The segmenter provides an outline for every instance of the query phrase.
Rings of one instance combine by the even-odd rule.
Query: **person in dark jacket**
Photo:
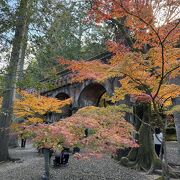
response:
[[[61,164],[68,164],[69,156],[69,148],[64,148],[61,152]]]

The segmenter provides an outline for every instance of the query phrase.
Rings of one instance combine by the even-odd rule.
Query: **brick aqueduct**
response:
[[[68,98],[72,98],[72,105],[68,107],[64,107],[63,114],[50,114],[47,118],[49,122],[53,122],[60,119],[61,118],[69,116],[78,109],[90,105],[99,106],[100,101],[103,94],[106,93],[111,96],[113,94],[115,87],[119,87],[120,85],[118,79],[116,78],[109,79],[105,81],[105,82],[101,84],[91,80],[87,80],[81,83],[76,83],[72,84],[71,81],[70,76],[70,72],[66,71],[63,72],[58,74],[59,78],[54,82],[56,88],[46,91],[41,92],[41,94],[47,96],[51,97],[55,97],[61,100],[67,99]],[[106,52],[101,54],[90,59],[89,60],[93,60],[98,59],[102,61],[103,63],[107,63],[108,61],[112,56],[112,54],[108,52]],[[180,129],[180,113],[179,114],[178,112],[174,114],[174,119],[176,123],[176,129]],[[174,79],[169,83],[172,83],[180,85],[180,78],[178,77]],[[174,104],[179,105],[180,103],[180,97],[174,99]],[[133,118],[129,115],[127,115],[126,119],[128,120],[132,123],[135,123],[134,122]],[[126,99],[125,102],[127,104],[131,103],[129,99]],[[180,139],[180,134],[177,136],[179,136]],[[49,80],[50,82],[51,84],[51,80]]]
[[[107,93],[108,95],[112,95],[115,87],[119,87],[120,85],[118,79],[116,78],[106,80],[105,82],[101,84],[91,80],[87,80],[81,83],[73,83],[73,85],[70,81],[70,72],[66,71],[63,72],[58,74],[59,78],[54,82],[53,83],[55,84],[56,88],[46,91],[41,92],[41,94],[47,96],[51,97],[55,97],[61,100],[67,99],[68,98],[72,98],[72,105],[68,107],[64,108],[63,113],[65,115],[55,114],[50,114],[48,118],[48,121],[53,122],[59,119],[72,114],[75,111],[80,108],[91,105],[98,106],[101,98],[104,93]],[[104,53],[89,60],[99,59],[103,62],[105,63],[107,62],[109,58],[111,58],[112,54],[108,52]]]
[[[46,92],[46,90],[40,93],[46,96],[55,97],[61,100],[69,98],[72,98],[72,105],[64,108],[62,114],[51,114],[47,115],[47,121],[49,122],[53,122],[61,119],[62,118],[72,115],[76,110],[82,107],[91,105],[98,106],[99,106],[102,95],[105,93],[109,94],[107,95],[112,95],[115,87],[119,87],[120,85],[118,79],[116,78],[106,80],[103,84],[98,83],[94,81],[87,80],[82,83],[77,83],[71,84],[70,81],[70,72],[65,71],[62,73],[58,73],[59,79],[52,83],[57,87]],[[176,112],[173,114],[174,118],[177,135],[179,152],[180,154],[180,112]],[[108,52],[105,52],[93,58],[89,59],[90,60],[100,59],[103,63],[107,63],[108,61],[112,56],[112,54]],[[127,114],[125,119],[132,123],[136,123],[136,119],[132,117],[132,116]],[[180,77],[171,80],[170,83],[180,85]],[[173,100],[173,104],[176,105],[180,105],[180,96]],[[130,104],[131,104],[131,100],[127,98],[123,103]],[[140,108],[136,113],[139,111],[140,115],[142,110],[141,108]],[[49,80],[51,84],[51,82],[53,81]]]

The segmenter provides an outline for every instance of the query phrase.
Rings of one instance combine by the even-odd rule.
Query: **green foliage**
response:
[[[40,19],[39,19],[36,11],[32,17],[34,20],[34,27],[38,26],[38,21],[41,28],[43,26],[42,33],[37,34],[35,30],[31,31],[30,29],[31,34],[30,39],[34,45],[29,52],[35,54],[35,58],[29,65],[25,73],[23,81],[19,83],[19,86],[24,88],[25,87],[29,88],[31,87],[35,87],[39,89],[44,89],[44,86],[47,86],[46,89],[53,88],[51,87],[47,87],[51,84],[40,81],[47,78],[52,80],[56,80],[58,73],[64,69],[57,61],[58,58],[61,57],[68,59],[88,59],[106,50],[105,43],[108,38],[110,38],[110,33],[106,26],[104,25],[100,27],[94,22],[84,22],[88,11],[88,5],[84,2],[70,2],[72,3],[60,2],[58,3],[52,2],[52,4],[46,4],[44,12],[41,12],[41,8],[38,6],[40,17],[45,16],[44,22]],[[47,8],[52,6],[53,10],[48,10]],[[50,14],[48,18],[46,14]]]
[[[109,106],[105,108],[106,107],[95,107],[93,108],[92,106],[88,106],[82,109],[78,110],[77,114],[80,114],[82,116],[91,116],[93,118],[97,118],[108,117],[110,113],[112,117],[115,116],[117,117],[118,115],[121,116],[122,116],[122,113],[128,113],[126,112],[132,113],[132,108],[131,108],[124,104],[120,104],[122,105],[114,106]]]

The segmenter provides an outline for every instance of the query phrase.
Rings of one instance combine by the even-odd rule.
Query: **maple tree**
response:
[[[46,148],[61,149],[64,147],[72,147],[76,145],[87,149],[91,152],[96,153],[103,153],[107,152],[111,153],[113,152],[115,153],[117,149],[127,147],[138,147],[137,143],[133,137],[133,131],[135,131],[132,125],[125,120],[124,117],[125,113],[122,111],[122,107],[114,106],[115,107],[101,108],[92,106],[88,106],[83,108],[79,110],[72,116],[67,118],[63,121],[56,122],[47,126],[41,124],[38,126],[33,127],[33,131],[35,134],[34,143],[35,141],[36,146]],[[84,132],[87,127],[90,131],[89,136],[85,138],[85,132]]]
[[[19,93],[21,97],[20,99],[16,99],[15,102],[14,113],[17,118],[26,117],[30,122],[36,119],[38,120],[38,118],[43,120],[44,122],[45,120],[44,114],[45,115],[50,112],[62,113],[61,112],[63,111],[60,109],[66,105],[72,104],[71,103],[71,99],[61,100],[54,98],[42,96],[38,94],[33,93],[29,93],[25,91],[22,91]]]
[[[124,119],[124,108],[117,106],[105,108],[101,108],[90,106],[80,109],[77,113],[63,121],[56,122],[51,124],[43,124],[47,119],[43,116],[49,112],[54,112],[58,113],[62,112],[60,108],[66,105],[71,103],[71,99],[63,100],[64,101],[53,98],[41,96],[35,93],[31,94],[25,91],[18,92],[21,98],[15,99],[14,114],[17,118],[23,118],[25,122],[19,123],[12,123],[11,129],[22,137],[27,138],[31,137],[33,140],[36,147],[41,148],[63,149],[63,147],[72,147],[76,145],[89,149],[91,153],[87,155],[88,157],[94,153],[93,156],[103,152],[115,153],[117,149],[127,147],[138,147],[137,143],[133,137],[133,131],[135,131],[132,125]],[[91,132],[89,136],[85,138],[84,129],[89,128]]]
[[[180,65],[178,60],[180,57],[180,49],[176,47],[179,41],[180,31],[179,9],[180,3],[179,1],[161,1],[127,0],[93,0],[91,3],[91,8],[89,18],[96,19],[97,22],[107,21],[114,21],[120,30],[124,32],[124,37],[120,39],[116,39],[116,42],[111,41],[107,43],[110,51],[113,53],[113,56],[108,64],[104,64],[97,60],[89,62],[87,61],[70,61],[62,59],[61,58],[60,63],[68,65],[68,69],[72,70],[72,82],[79,82],[88,79],[92,79],[100,82],[109,78],[120,77],[120,81],[121,87],[116,89],[112,98],[112,101],[118,101],[123,99],[126,95],[130,95],[137,102],[142,102],[144,105],[144,116],[142,120],[142,124],[139,130],[140,136],[139,140],[141,145],[139,149],[138,154],[134,159],[129,156],[125,163],[127,165],[135,165],[143,169],[153,171],[160,163],[157,158],[152,147],[151,136],[151,128],[146,124],[150,123],[152,111],[155,113],[157,121],[161,123],[164,137],[163,141],[165,153],[165,171],[163,168],[163,176],[168,179],[168,169],[166,153],[165,136],[165,127],[166,121],[161,114],[172,105],[172,98],[177,97],[180,93],[180,87],[175,84],[171,84],[170,79],[180,76]],[[149,147],[142,146],[146,143]],[[128,160],[134,160],[134,164],[130,161]],[[142,147],[145,151],[143,152]]]
[[[28,137],[32,135],[31,128],[32,127],[38,124],[42,124],[46,122],[46,115],[51,112],[58,113],[62,113],[62,112],[61,108],[67,105],[71,104],[71,99],[61,100],[57,100],[59,99],[48,97],[38,95],[40,94],[33,93],[29,93],[25,91],[20,91],[17,93],[21,96],[15,100],[14,110],[14,114],[17,119],[22,119],[25,121],[21,123],[15,122],[12,123],[11,128],[20,135],[24,134],[24,136]]]

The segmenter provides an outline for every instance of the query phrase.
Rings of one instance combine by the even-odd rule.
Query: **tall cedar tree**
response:
[[[28,6],[28,0],[24,0],[20,1],[19,7],[17,10],[17,15],[15,33],[13,41],[11,56],[7,74],[5,80],[5,90],[3,95],[3,99],[1,111],[0,116],[0,147],[1,145],[0,152],[0,161],[4,161],[8,159],[9,158],[8,147],[9,127],[11,123],[12,119],[13,111],[13,104],[15,93],[18,64],[20,59],[22,44],[24,42],[25,34],[27,27],[27,22],[28,16],[27,18]]]

